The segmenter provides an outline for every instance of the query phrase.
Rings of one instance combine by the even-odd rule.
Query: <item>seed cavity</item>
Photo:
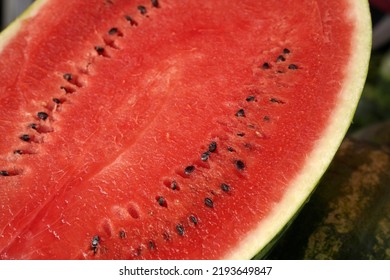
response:
[[[290,52],[291,51],[287,48],[284,48],[283,51],[284,54],[289,54]]]
[[[118,28],[116,27],[112,27],[108,32],[109,35],[114,35],[118,33]]]
[[[48,114],[45,112],[38,112],[37,115],[38,118],[42,120],[46,120],[48,118]]]
[[[155,8],[159,8],[159,4],[158,0],[151,0],[152,6]]]
[[[214,207],[214,203],[212,199],[208,197],[207,196],[204,200],[205,205],[210,208],[213,208]]]
[[[242,170],[245,169],[245,163],[241,160],[236,160],[235,163],[235,165],[238,170]]]
[[[288,67],[288,69],[293,70],[297,70],[298,68],[299,67],[295,64],[290,64]]]
[[[243,132],[238,132],[236,135],[240,137],[244,137],[245,135],[245,133]]]
[[[100,46],[95,46],[95,49],[98,54],[99,55],[103,55],[105,50],[104,47]]]
[[[234,148],[230,146],[228,146],[227,149],[229,152],[235,152]]]
[[[189,165],[191,166],[187,166],[184,170],[184,174],[188,175],[194,172],[195,170],[195,166],[193,165]]]
[[[163,207],[167,207],[167,203],[165,198],[162,196],[157,196],[156,199],[157,203],[161,206]]]
[[[217,148],[217,143],[214,141],[212,141],[209,145],[209,152],[215,152]]]
[[[60,86],[60,89],[64,91],[65,91],[66,94],[70,94],[75,92],[76,90],[71,87],[65,86]]]
[[[72,74],[68,73],[65,73],[63,76],[64,79],[68,81],[71,81],[73,78]]]
[[[176,229],[177,233],[181,236],[184,236],[185,232],[185,230],[182,224],[178,224],[176,225]]]
[[[9,176],[10,175],[8,171],[2,170],[0,172],[0,176]]]

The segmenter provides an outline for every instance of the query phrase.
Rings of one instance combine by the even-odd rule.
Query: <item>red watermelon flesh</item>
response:
[[[40,0],[3,34],[0,43],[0,226],[0,258],[5,259],[139,259],[206,259],[251,257],[272,239],[303,203],[329,163],[349,124],[364,81],[369,51],[369,18],[365,1],[251,1],[113,1]]]

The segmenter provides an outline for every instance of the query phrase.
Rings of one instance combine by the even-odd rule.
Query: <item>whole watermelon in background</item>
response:
[[[370,51],[370,20],[367,2],[353,0],[311,1],[239,1],[118,1],[110,0],[80,1],[40,0],[23,17],[2,33],[0,44],[0,254],[2,259],[136,259],[192,259],[249,258],[258,253],[262,255],[306,201],[332,159],[349,126],[365,80]]]

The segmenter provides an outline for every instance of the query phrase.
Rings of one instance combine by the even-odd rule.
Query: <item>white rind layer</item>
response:
[[[275,207],[270,215],[259,223],[257,228],[252,231],[248,235],[237,247],[237,249],[230,252],[223,258],[230,259],[245,259],[252,258],[275,238],[294,217],[309,198],[319,180],[326,170],[338,149],[352,121],[365,81],[367,73],[371,50],[371,22],[368,1],[364,0],[348,0],[352,9],[350,12],[351,21],[356,23],[351,45],[351,56],[348,64],[345,70],[346,74],[335,110],[331,117],[327,126],[311,153],[307,155],[307,160],[300,173],[287,187],[287,191],[281,201]]]

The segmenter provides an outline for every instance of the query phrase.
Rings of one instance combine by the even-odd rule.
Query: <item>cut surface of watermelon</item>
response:
[[[42,0],[36,2],[23,16],[4,31],[0,40],[0,259],[189,259],[250,258],[268,244],[300,208],[329,164],[351,121],[365,78],[370,50],[370,20],[366,1],[347,0],[313,1],[198,1],[110,1]]]

